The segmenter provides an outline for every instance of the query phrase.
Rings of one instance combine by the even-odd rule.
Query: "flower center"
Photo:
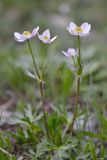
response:
[[[48,36],[44,36],[44,39],[47,40],[49,39]]]
[[[82,27],[77,27],[76,26],[75,31],[79,33],[83,32],[84,31],[80,28]]]
[[[24,31],[23,33],[23,37],[24,35],[27,39],[28,38],[31,36],[31,32],[29,31]]]

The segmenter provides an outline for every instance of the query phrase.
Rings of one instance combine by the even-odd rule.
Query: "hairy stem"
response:
[[[50,139],[49,134],[47,123],[45,110],[44,103],[44,98],[43,87],[43,83],[39,72],[37,67],[35,59],[33,53],[29,39],[28,42],[27,40],[28,44],[32,58],[36,72],[37,72],[38,79],[40,80],[39,83],[40,92],[41,96],[42,105],[43,115],[45,128],[48,139]]]

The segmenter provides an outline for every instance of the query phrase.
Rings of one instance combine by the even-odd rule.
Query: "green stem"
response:
[[[30,51],[33,61],[35,69],[37,73],[39,80],[41,79],[37,66],[35,60],[32,50],[31,45],[29,40],[27,40]]]
[[[77,93],[76,97],[75,106],[73,117],[70,130],[72,134],[73,129],[77,114],[78,110],[79,99],[80,89],[80,79],[82,71],[81,64],[81,56],[80,43],[80,37],[78,34],[78,54],[79,54],[77,58],[78,63],[78,67],[77,78],[76,85],[77,83]]]
[[[79,66],[81,61],[80,48],[80,36],[78,34],[78,51],[79,53],[78,62]]]
[[[37,73],[38,78],[40,81],[39,82],[39,86],[41,95],[42,105],[43,114],[44,120],[45,128],[47,135],[48,139],[50,139],[49,134],[47,123],[45,110],[44,101],[43,87],[43,83],[41,79],[41,77],[38,70],[35,59],[33,53],[30,42],[31,41],[27,40],[30,51],[33,61],[35,69]]]
[[[77,65],[73,56],[72,57],[73,61],[76,68]]]
[[[80,43],[80,36],[78,34],[78,54],[79,52],[78,58],[78,62],[79,70],[78,68],[79,72],[81,72],[81,68],[82,70],[81,65],[81,56]]]
[[[44,104],[44,100],[43,87],[43,82],[42,81],[39,83],[41,95],[42,103],[43,114],[44,116],[43,115],[44,119],[45,127],[48,139],[50,139],[48,128],[47,123],[46,117]]]
[[[74,125],[76,118],[78,110],[79,97],[80,89],[80,76],[78,76],[77,79],[77,93],[75,105],[75,108],[72,121],[71,126],[71,130],[70,128],[71,133],[72,133]]]

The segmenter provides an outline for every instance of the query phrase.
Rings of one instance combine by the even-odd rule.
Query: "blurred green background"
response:
[[[45,58],[45,63],[47,64],[46,79],[46,87],[45,91],[46,101],[65,102],[70,101],[70,97],[75,90],[75,78],[73,74],[70,70],[67,63],[66,59],[61,52],[62,50],[66,51],[68,47],[76,47],[77,43],[77,39],[69,34],[67,30],[67,26],[72,20],[79,25],[84,22],[89,22],[92,26],[91,34],[88,37],[81,39],[82,51],[84,66],[85,64],[84,70],[81,91],[84,100],[91,100],[91,101],[97,97],[102,101],[105,102],[107,97],[107,64],[106,60],[107,56],[107,22],[106,18],[107,12],[107,0],[54,0],[55,1],[49,0],[1,0],[0,3],[0,104],[8,99],[8,91],[12,91],[12,94],[16,95],[18,99],[18,103],[33,101],[39,97],[39,93],[37,85],[34,88],[34,81],[27,77],[24,72],[28,69],[32,71],[32,61],[29,53],[29,49],[26,43],[17,43],[14,39],[13,33],[16,31],[18,32],[22,32],[25,30],[31,30],[38,26],[40,27],[40,33],[46,29],[49,28],[53,36],[57,35],[58,37],[56,41],[52,44],[47,47],[45,46],[47,52]],[[38,63],[41,62],[43,45],[41,43],[37,38],[30,40]]]

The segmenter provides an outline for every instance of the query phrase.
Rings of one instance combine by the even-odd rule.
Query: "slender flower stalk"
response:
[[[36,64],[34,56],[32,50],[31,45],[29,40],[27,40],[30,51],[31,55],[34,65],[35,69],[37,73],[37,75],[40,81],[41,78]]]
[[[78,110],[79,99],[80,89],[80,79],[82,71],[81,62],[81,56],[80,43],[80,37],[78,34],[78,55],[77,59],[78,65],[77,78],[76,76],[77,79],[76,81],[77,89],[76,93],[77,92],[75,103],[75,108],[73,117],[71,125],[71,129],[70,130],[72,134],[73,129],[77,114]]]
[[[76,118],[78,110],[79,97],[80,91],[80,76],[77,76],[77,82],[76,80],[77,86],[77,92],[75,104],[75,108],[72,121],[70,130],[71,132],[72,133],[74,125]]]
[[[81,65],[81,57],[80,44],[80,36],[78,34],[78,65],[79,69],[78,70],[80,73],[77,74],[80,74],[81,72],[82,68]]]
[[[50,138],[48,128],[46,116],[44,102],[44,98],[43,83],[42,76],[44,73],[46,69],[47,66],[47,64],[43,70],[43,65],[44,56],[43,54],[42,66],[43,72],[42,70],[42,74],[40,74],[37,66],[36,63],[32,50],[31,45],[29,40],[37,35],[38,35],[38,38],[44,43],[50,44],[51,43],[58,37],[56,36],[52,38],[50,38],[50,33],[49,29],[45,30],[41,35],[39,35],[38,30],[39,30],[39,26],[37,27],[35,29],[34,28],[32,32],[28,31],[24,31],[22,34],[18,32],[14,32],[14,38],[16,41],[21,43],[27,41],[30,51],[34,66],[35,69],[37,74],[37,77],[33,76],[32,75],[32,74],[28,72],[27,74],[34,78],[36,78],[38,80],[39,84],[40,91],[42,103],[42,107],[44,120],[44,126],[45,124],[46,133],[49,140]]]
[[[77,36],[78,38],[78,50],[77,63],[76,78],[76,83],[77,87],[76,91],[77,93],[75,103],[75,107],[72,121],[70,130],[72,134],[73,129],[77,114],[78,110],[79,99],[80,89],[80,80],[83,68],[81,62],[81,57],[80,42],[80,37],[85,37],[89,35],[90,34],[91,26],[90,24],[86,22],[81,25],[82,26],[77,26],[74,22],[70,22],[69,27],[68,25],[67,29],[71,35]],[[72,55],[68,54],[68,51],[66,56],[69,57]],[[75,62],[74,63],[75,65]]]
[[[40,95],[41,93],[42,106],[43,114],[45,127],[48,139],[50,139],[48,128],[46,117],[46,115],[44,105],[44,100],[43,87],[43,83],[39,72],[37,67],[35,59],[33,53],[30,42],[31,41],[27,40],[30,51],[34,65],[35,69],[36,70],[39,81]]]
[[[44,102],[44,98],[43,85],[42,81],[41,80],[39,84],[40,88],[41,96],[42,102],[42,106],[43,110],[44,118],[45,127],[48,139],[50,139],[48,128],[47,123],[45,111]]]

